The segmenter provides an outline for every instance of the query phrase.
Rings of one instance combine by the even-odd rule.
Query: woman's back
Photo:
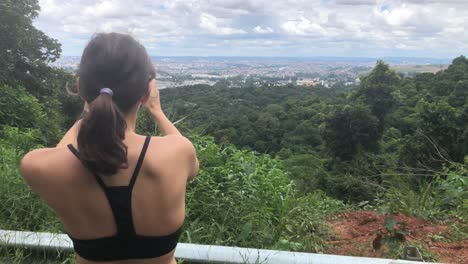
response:
[[[33,191],[43,198],[55,211],[72,241],[79,263],[111,261],[115,263],[127,262],[136,263],[175,263],[173,254],[180,235],[185,213],[185,188],[187,180],[198,174],[198,163],[193,145],[177,129],[167,118],[162,110],[155,78],[155,70],[144,47],[129,35],[114,33],[102,33],[94,36],[86,47],[81,58],[77,86],[79,95],[85,102],[84,107],[85,117],[74,124],[55,148],[34,150],[25,156],[21,165],[22,173]],[[158,125],[163,137],[144,137],[135,133],[138,111],[143,104]]]
[[[33,191],[43,198],[49,206],[53,208],[63,223],[65,231],[73,238],[81,240],[89,240],[115,236],[117,232],[117,224],[107,197],[104,190],[99,184],[94,175],[88,171],[67,147],[49,149],[42,149],[31,152],[23,160],[23,172]],[[194,161],[190,154],[191,143],[187,139],[177,136],[152,137],[150,141],[135,183],[131,197],[131,213],[136,234],[144,236],[163,236],[174,234],[183,224],[185,213],[185,188],[188,175],[194,174],[190,169],[190,164]],[[109,177],[99,177],[109,189],[116,186],[128,186],[144,144],[145,137],[135,134],[126,136],[125,143],[128,147],[128,167]],[[130,263],[171,263],[173,259],[173,250],[170,253],[161,257],[138,261],[132,259]],[[81,258],[78,258],[78,263],[95,263]],[[26,177],[32,173],[34,177]]]
[[[28,182],[33,190],[37,193],[54,209],[61,220],[67,233],[75,239],[84,240],[90,240],[113,236],[117,235],[117,224],[105,190],[99,184],[94,175],[87,170],[69,148],[65,147],[37,150],[30,153],[23,161],[23,170],[25,175],[34,174],[34,178],[27,178]],[[187,180],[187,176],[191,174],[190,167],[182,164],[190,164],[192,158],[190,154],[191,143],[183,137],[175,135],[163,137],[152,137],[135,181],[131,195],[131,214],[136,235],[159,237],[174,234],[183,224],[185,212],[185,188]],[[128,186],[143,148],[145,137],[129,132],[124,142],[128,147],[128,168],[119,170],[116,175],[100,177],[107,188],[112,188],[116,186]],[[173,251],[157,259],[141,260],[141,263],[170,263],[173,259]],[[87,262],[83,259],[78,260],[82,263],[94,263]],[[140,263],[133,259],[131,263]]]

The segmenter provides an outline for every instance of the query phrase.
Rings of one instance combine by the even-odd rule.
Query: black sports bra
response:
[[[117,234],[113,236],[94,239],[77,239],[68,235],[73,242],[75,252],[80,256],[88,260],[95,261],[110,261],[134,259],[153,258],[164,255],[172,251],[176,246],[181,233],[182,226],[174,233],[164,236],[150,236],[138,235],[135,230],[132,217],[132,213],[131,200],[133,187],[135,183],[151,138],[150,135],[146,138],[135,169],[128,186],[117,186],[107,187],[100,177],[94,173],[96,180],[103,190],[110,204],[117,228]],[[68,147],[73,154],[79,159],[80,154],[70,143]]]

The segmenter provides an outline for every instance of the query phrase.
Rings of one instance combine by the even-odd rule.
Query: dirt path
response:
[[[384,257],[384,253],[388,248],[384,246],[379,247],[381,243],[377,237],[379,233],[384,232],[384,216],[377,216],[374,211],[355,211],[353,212],[338,214],[336,218],[327,222],[334,232],[335,238],[331,242],[335,247],[327,253],[331,254],[375,257]],[[453,263],[468,264],[468,240],[456,242],[433,242],[448,236],[448,226],[430,222],[420,219],[403,215],[399,215],[395,218],[400,222],[404,223],[406,235],[400,239],[410,242],[415,240],[427,247],[433,255],[437,257],[440,262],[449,263]]]

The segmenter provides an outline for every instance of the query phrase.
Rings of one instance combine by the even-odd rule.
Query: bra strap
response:
[[[68,144],[67,146],[70,151],[78,158],[83,165],[84,165],[82,161],[81,162],[80,154],[76,148],[71,144]],[[92,173],[99,185],[105,190],[107,189],[107,187],[100,177],[97,174],[93,173]]]
[[[67,146],[70,151],[71,151],[74,156],[76,156],[81,162],[81,159],[79,153],[72,144],[68,144]]]
[[[146,152],[150,142],[151,136],[147,136],[146,138],[143,146],[138,160],[129,185],[130,188],[133,188],[142,165]]]

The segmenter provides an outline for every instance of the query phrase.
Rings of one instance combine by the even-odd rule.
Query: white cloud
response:
[[[265,52],[277,52],[277,55],[285,55],[291,52],[304,56],[319,55],[332,55],[340,52],[367,55],[371,50],[383,55],[387,52],[412,51],[431,56],[435,54],[458,54],[467,48],[468,36],[465,32],[468,25],[468,2],[464,0],[449,0],[445,1],[427,0],[277,0],[163,0],[159,1],[145,0],[39,0],[41,11],[35,25],[52,37],[59,39],[66,54],[80,54],[85,44],[94,32],[105,31],[130,32],[146,45],[151,53],[162,55],[166,53],[174,55],[195,51],[205,54],[222,54],[229,51],[235,47],[239,54],[257,54],[262,52],[258,47],[265,47]]]
[[[81,25],[66,24],[68,25],[63,25],[63,31],[69,33],[90,33],[90,31],[85,27]]]
[[[392,9],[386,9],[379,11],[375,12],[377,16],[382,16],[385,21],[390,25],[395,26],[402,25],[406,23],[415,15],[415,11],[411,8],[409,7],[405,4],[404,4],[400,6]]]
[[[256,33],[263,34],[273,33],[275,31],[272,28],[267,26],[268,27],[257,26],[252,30]]]
[[[126,15],[125,10],[123,7],[117,4],[113,1],[102,1],[104,2],[99,2],[92,6],[89,6],[84,9],[83,13],[85,16],[106,17],[121,17]]]
[[[325,29],[319,24],[315,22],[311,22],[311,21],[303,17],[302,17],[298,20],[291,20],[286,22],[282,24],[282,28],[288,33],[293,34],[305,36],[309,35],[316,36],[321,36],[319,35],[325,36],[327,33]]]
[[[209,32],[209,33],[222,35],[241,34],[246,33],[245,31],[241,29],[237,29],[229,27],[224,27],[219,25],[219,23],[218,19],[214,16],[206,13],[202,13],[200,17],[200,24],[199,24],[201,28]]]
[[[377,3],[377,0],[335,0],[333,1],[335,4],[346,5],[373,5]]]

